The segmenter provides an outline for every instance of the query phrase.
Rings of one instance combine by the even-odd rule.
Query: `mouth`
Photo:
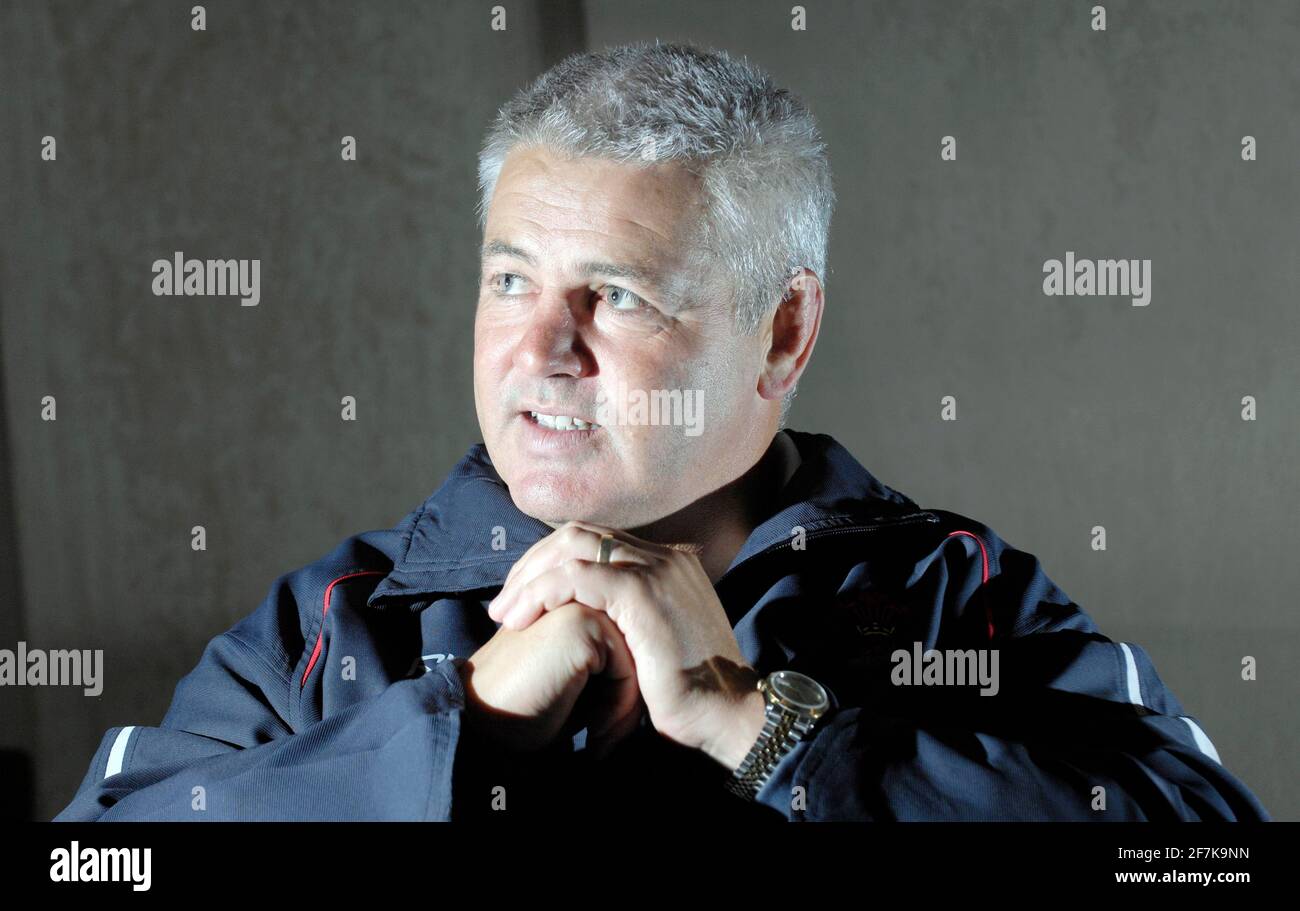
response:
[[[526,410],[519,413],[536,426],[559,432],[568,433],[593,431],[601,429],[601,425],[594,422],[570,415],[549,413],[531,410]]]
[[[564,447],[581,444],[604,432],[603,426],[571,415],[554,414],[529,410],[519,412],[519,417],[526,423],[529,437],[533,443],[544,448]]]

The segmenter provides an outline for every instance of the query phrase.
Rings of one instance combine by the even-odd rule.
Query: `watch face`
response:
[[[805,675],[793,671],[781,670],[772,675],[769,682],[776,695],[783,700],[810,712],[820,712],[830,705],[828,698],[820,684]]]

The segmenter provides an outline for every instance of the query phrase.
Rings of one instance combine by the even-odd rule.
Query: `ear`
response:
[[[780,400],[798,382],[812,353],[819,330],[824,304],[823,292],[818,276],[806,267],[792,275],[782,299],[774,311],[764,336],[769,340],[763,370],[759,377],[758,392],[763,399]]]

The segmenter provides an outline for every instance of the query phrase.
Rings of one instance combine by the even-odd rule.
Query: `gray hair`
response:
[[[717,51],[655,41],[572,55],[551,68],[499,109],[479,156],[479,228],[486,228],[487,211],[504,161],[512,149],[537,145],[575,156],[589,156],[631,164],[682,161],[702,176],[705,210],[694,241],[693,263],[698,266],[720,261],[731,284],[733,322],[740,333],[755,333],[780,299],[791,277],[807,266],[825,284],[826,248],[835,197],[825,145],[812,115],[797,96],[775,86],[767,75],[747,61]],[[781,427],[795,392],[792,388],[782,403]]]

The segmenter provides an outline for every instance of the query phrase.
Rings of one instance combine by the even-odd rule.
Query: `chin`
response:
[[[586,487],[578,492],[572,492],[567,483],[562,486],[545,484],[525,484],[518,488],[509,484],[513,502],[524,513],[549,524],[559,526],[570,520],[577,520],[612,528],[629,529],[639,527],[660,516],[654,515],[640,515],[644,511],[629,507],[627,502],[615,502]]]
[[[603,512],[600,508],[599,497],[594,497],[590,485],[573,476],[533,471],[514,482],[506,480],[515,506],[525,513],[542,521],[559,525],[571,519],[582,519],[588,521],[597,521],[594,516]]]

